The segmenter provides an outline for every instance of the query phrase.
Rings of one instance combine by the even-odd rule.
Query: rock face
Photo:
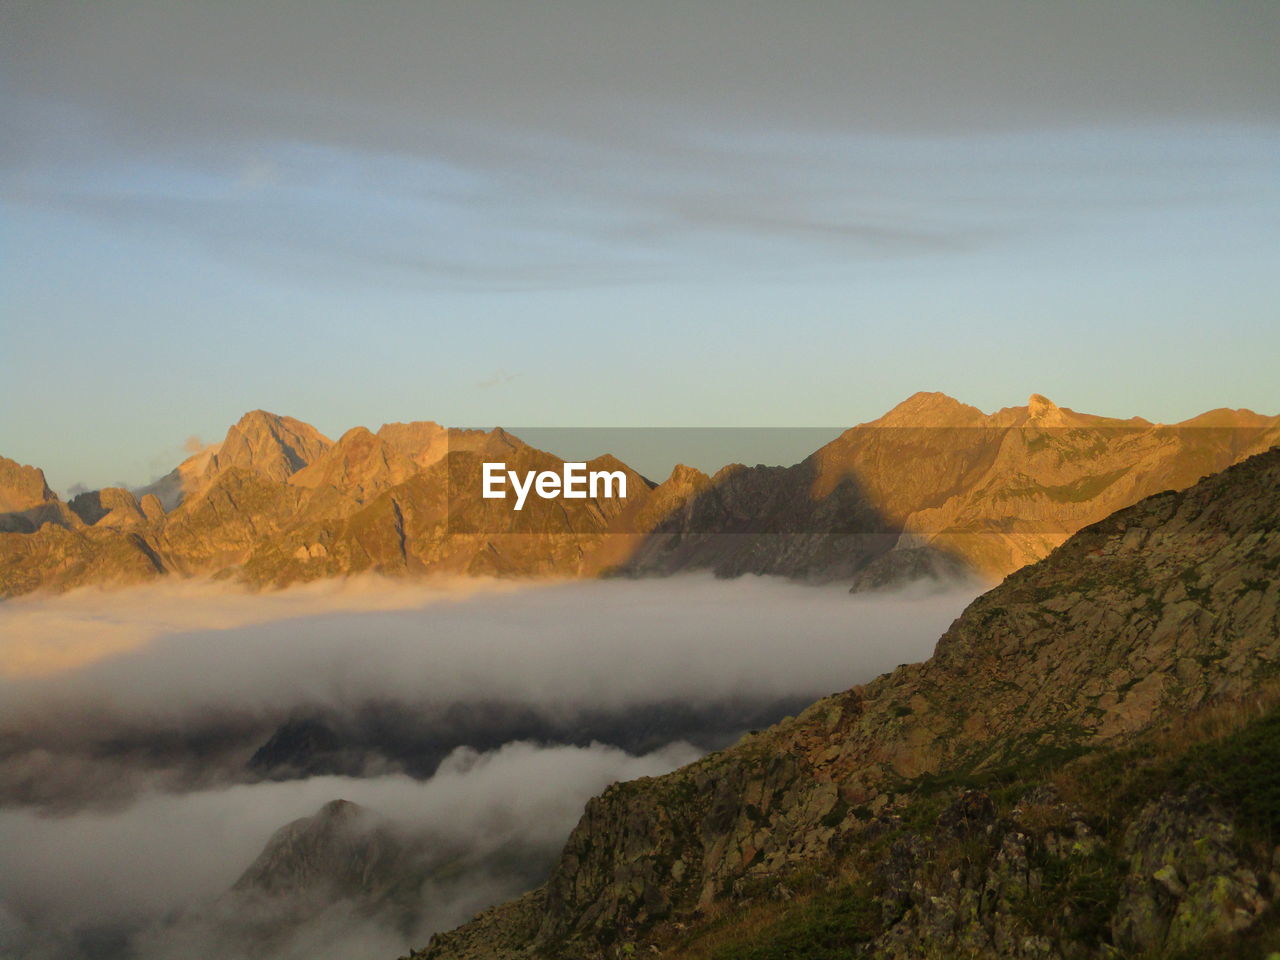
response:
[[[1195,747],[1161,732],[1188,714],[1264,695],[1280,669],[1280,455],[1280,448],[1251,458],[1182,492],[1160,493],[1081,530],[1045,559],[1018,571],[972,604],[939,641],[934,657],[818,702],[797,717],[665,777],[617,784],[591,801],[545,886],[431,942],[425,958],[621,957],[651,949],[678,957],[707,920],[816,884],[822,892],[805,910],[837,910],[844,956],[1093,957],[1113,949],[1175,951],[1246,933],[1269,916],[1280,883],[1273,871],[1270,831],[1280,820],[1269,778],[1255,784],[1251,772],[1280,764],[1280,707],[1255,724],[1256,707],[1232,714],[1252,738],[1228,747],[1206,734]],[[1052,782],[1079,785],[1073,801],[1093,805],[1087,814],[1058,797]],[[823,877],[852,879],[856,892],[823,889]],[[993,791],[952,789],[967,782],[1002,784],[999,804]],[[805,952],[747,953],[716,956],[805,956]],[[1250,818],[1265,827],[1244,840]],[[1218,790],[1216,802],[1191,787]]]
[[[917,394],[878,420],[852,428],[793,467],[729,466],[710,476],[683,466],[655,485],[611,456],[596,458],[589,468],[621,471],[628,478],[628,500],[601,497],[582,501],[532,499],[522,512],[479,496],[480,463],[501,459],[512,469],[560,471],[564,461],[503,431],[456,430],[425,422],[350,429],[335,443],[301,421],[258,410],[241,417],[222,441],[193,455],[160,481],[134,493],[113,488],[80,495],[70,510],[49,491],[39,471],[6,460],[0,466],[0,596],[93,583],[128,583],[168,575],[229,577],[252,586],[274,586],[357,573],[583,577],[606,575],[645,576],[708,568],[721,576],[768,574],[875,589],[912,579],[997,578],[1042,557],[1080,528],[1159,490],[1181,487],[1280,441],[1280,419],[1221,409],[1170,428],[1135,418],[1117,421],[1060,408],[1041,396],[990,415],[940,394]]]

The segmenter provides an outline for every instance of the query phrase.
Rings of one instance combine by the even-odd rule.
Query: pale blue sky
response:
[[[1022,402],[1032,390],[1088,412],[1171,421],[1220,405],[1280,413],[1280,78],[1277,4],[1033,4],[890,3],[777,5],[711,0],[669,6],[601,3],[205,4],[13,2],[4,6],[0,165],[4,257],[0,269],[0,453],[45,467],[53,487],[144,481],[176,464],[188,435],[215,441],[242,412],[258,406],[305,419],[334,437],[351,425],[426,418],[453,424],[841,426],[872,418],[916,390],[941,390],[988,410]]]

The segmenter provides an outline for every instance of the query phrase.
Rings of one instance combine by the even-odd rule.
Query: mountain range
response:
[[[483,460],[501,460],[513,469],[559,470],[563,460],[502,430],[463,430],[426,422],[385,424],[375,432],[357,426],[333,441],[305,422],[259,410],[244,415],[219,443],[196,453],[159,480],[139,489],[109,488],[78,494],[65,503],[50,490],[41,470],[0,457],[0,596],[94,584],[130,584],[170,577],[213,576],[260,588],[361,573],[573,577],[659,575],[706,568],[721,576],[768,574],[872,588],[924,577],[977,577],[993,581],[1043,556],[1080,528],[1162,489],[1178,489],[1280,441],[1280,418],[1221,408],[1173,425],[1076,413],[1034,394],[1025,405],[986,414],[940,393],[917,393],[877,420],[851,428],[792,467],[727,465],[712,475],[682,465],[656,483],[605,453],[588,466],[625,472],[630,492],[627,500],[531,501],[521,513],[481,497],[473,481]]]

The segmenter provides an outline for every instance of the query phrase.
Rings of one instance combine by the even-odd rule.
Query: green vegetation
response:
[[[851,884],[815,895],[762,931],[754,931],[749,940],[724,943],[711,955],[716,960],[852,960],[859,955],[857,948],[875,937],[880,931],[880,906],[863,885]]]
[[[1047,853],[1041,845],[1034,847],[1033,865],[1041,870],[1042,882],[1040,889],[1029,893],[1014,905],[1014,911],[1029,928],[1048,935],[1057,942],[1096,944],[1108,941],[1110,922],[1120,898],[1124,865],[1109,847],[1101,845],[1068,858]]]
[[[1168,792],[1181,792],[1196,784],[1232,814],[1239,828],[1256,840],[1269,843],[1280,834],[1280,704],[1250,705],[1224,705],[1157,737],[1149,738],[1124,748],[1093,753],[1080,762],[1064,766],[1053,778],[1063,795],[1089,813],[1100,829],[1123,819],[1136,808]]]
[[[1221,960],[1225,955],[1250,960],[1270,960],[1280,941],[1280,910],[1273,908],[1246,934],[1207,940],[1194,948],[1130,956],[1110,942],[1129,867],[1119,852],[1125,830],[1139,809],[1167,794],[1179,795],[1196,785],[1233,818],[1245,863],[1259,851],[1264,861],[1280,834],[1280,693],[1277,689],[1248,702],[1216,705],[1118,748],[1090,750],[1071,746],[1027,747],[1027,761],[916,778],[900,787],[894,827],[867,838],[822,873],[786,882],[795,899],[782,903],[774,896],[779,880],[754,890],[754,897],[674,946],[671,956],[715,960],[847,960],[861,955],[861,948],[882,933],[886,891],[881,866],[898,841],[927,837],[928,859],[917,876],[942,890],[951,876],[978,885],[997,867],[1000,838],[1016,818],[1019,830],[1027,833],[1028,866],[1039,876],[1038,886],[1019,893],[1013,885],[1006,909],[1019,928],[1057,944],[1079,944],[1127,960]],[[997,833],[963,834],[942,841],[938,829],[939,817],[970,789],[985,792],[993,801]],[[1092,832],[1087,842],[1069,841],[1073,828],[1060,804],[1035,802],[1036,791],[1049,782],[1072,809],[1080,810]],[[861,819],[871,819],[866,807],[851,810]]]

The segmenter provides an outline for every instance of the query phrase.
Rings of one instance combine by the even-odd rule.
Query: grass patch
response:
[[[710,956],[715,960],[851,960],[858,955],[858,948],[880,933],[880,906],[862,884],[849,884],[814,896],[783,915],[767,927],[753,932],[749,939],[720,944]]]

